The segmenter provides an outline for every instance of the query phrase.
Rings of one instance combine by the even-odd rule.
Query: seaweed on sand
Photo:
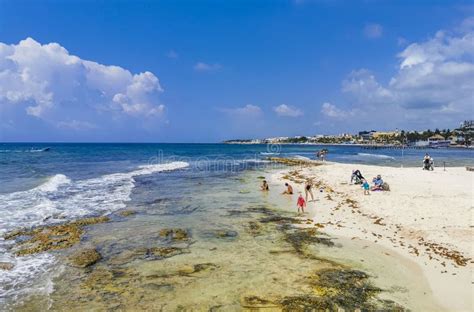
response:
[[[358,203],[358,202],[350,198],[346,198],[345,201],[345,202],[349,207],[354,208],[354,209],[359,208]]]
[[[257,222],[253,221],[249,221],[247,228],[247,232],[254,236],[257,236],[262,234],[262,226]]]
[[[270,223],[287,224],[285,223],[292,224],[300,224],[304,221],[297,218],[291,217],[287,217],[282,215],[276,211],[269,208],[265,206],[259,206],[255,207],[251,207],[247,208],[248,211],[254,213],[259,213],[264,215],[265,216],[259,219],[260,223]]]
[[[89,274],[85,278],[82,282],[81,287],[86,290],[96,292],[100,294],[110,293],[114,293],[118,294],[126,292],[130,290],[129,284],[136,282],[140,278],[138,273],[131,269],[109,269],[105,267],[99,267],[94,270]]]
[[[247,296],[241,299],[241,306],[245,308],[257,309],[266,308],[278,308],[279,305],[271,300],[263,298],[261,298],[257,296]]]
[[[265,206],[258,206],[254,207],[250,207],[246,209],[250,212],[264,214],[267,215],[273,215],[275,214],[274,210],[271,209]]]
[[[372,285],[369,280],[369,275],[364,272],[356,270],[343,268],[329,268],[318,270],[314,276],[309,277],[309,282],[312,287],[315,294],[319,297],[325,298],[325,304],[330,304],[330,310],[352,310],[356,309],[365,310],[378,310],[405,311],[402,307],[391,301],[387,300],[380,300],[375,296],[383,290]]]
[[[323,164],[311,160],[307,160],[292,158],[272,157],[268,157],[267,160],[268,160],[275,163],[279,163],[290,166],[318,166]]]
[[[209,238],[226,239],[233,239],[237,238],[239,234],[237,231],[224,229],[216,229],[214,230],[204,231],[202,234],[202,236]]]
[[[181,241],[190,239],[188,231],[183,229],[177,228],[166,228],[161,230],[160,229],[159,235],[160,237],[169,239],[170,240],[176,240]]]
[[[133,215],[137,214],[136,213],[136,211],[132,210],[122,210],[124,211],[120,211],[118,214],[123,217],[127,217]]]
[[[83,268],[90,266],[102,259],[102,257],[100,253],[94,248],[85,248],[76,252],[69,257],[69,261],[71,265],[76,267]]]
[[[9,233],[3,237],[7,240],[26,237],[25,239],[17,243],[17,247],[22,247],[14,253],[19,256],[27,255],[51,250],[55,250],[68,248],[79,242],[84,231],[83,227],[94,224],[108,222],[109,218],[104,216],[102,217],[95,217],[77,220],[57,225],[43,226],[28,230],[20,230]]]
[[[382,311],[405,311],[404,308],[392,301],[379,299],[375,296],[383,290],[373,286],[368,280],[369,276],[365,272],[350,269],[340,268],[327,268],[316,271],[313,276],[308,277],[308,279],[312,292],[294,296],[288,296],[278,299],[270,299],[253,296],[245,297],[242,303],[242,307],[253,309],[274,307],[284,311]]]
[[[266,217],[260,219],[259,221],[262,223],[269,223],[288,224],[299,224],[303,223],[303,221],[299,219],[291,217],[287,217],[279,215],[274,215]]]
[[[184,268],[181,270],[180,271],[181,275],[188,275],[197,273],[205,271],[211,271],[216,269],[219,266],[213,263],[198,263],[200,264],[196,264],[188,268]]]
[[[285,231],[284,236],[284,240],[290,244],[298,254],[305,254],[306,250],[306,246],[310,244],[322,244],[331,247],[335,245],[333,241],[329,238],[318,236],[318,232],[315,228],[305,229],[297,229],[299,228],[291,230]]]
[[[199,263],[191,265],[186,265],[173,269],[169,269],[165,271],[156,272],[156,273],[146,276],[147,279],[161,279],[166,278],[183,277],[200,277],[199,273],[203,273],[213,271],[220,267],[213,263]]]
[[[146,253],[146,257],[158,260],[164,259],[187,253],[190,251],[186,248],[172,247],[155,247],[147,249]]]
[[[250,212],[246,210],[242,210],[232,209],[233,210],[228,210],[226,216],[230,217],[239,216],[247,216],[251,213]]]

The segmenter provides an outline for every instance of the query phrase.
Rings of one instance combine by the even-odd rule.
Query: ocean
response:
[[[0,271],[0,305],[7,310],[25,309],[42,310],[48,308],[59,311],[64,303],[78,309],[101,309],[128,300],[132,303],[145,294],[171,302],[170,309],[177,308],[172,302],[194,304],[211,301],[214,296],[222,295],[237,283],[244,290],[257,284],[272,285],[271,276],[286,274],[289,283],[293,283],[311,268],[306,264],[287,255],[276,260],[267,253],[260,255],[259,250],[273,250],[278,232],[274,229],[265,229],[269,235],[256,236],[247,230],[257,214],[276,204],[271,198],[262,198],[258,186],[262,178],[276,168],[265,159],[270,156],[305,158],[313,159],[317,149],[328,148],[328,161],[393,166],[420,166],[425,151],[434,158],[435,166],[474,166],[474,150],[454,149],[419,150],[396,150],[388,149],[372,150],[351,146],[266,145],[192,144],[121,144],[3,143],[0,147],[0,236],[19,229],[57,224],[88,217],[111,216],[112,222],[94,225],[80,243],[97,246],[106,262],[98,267],[109,272],[117,267],[113,260],[131,250],[156,248],[157,241],[164,246],[157,236],[157,230],[165,228],[182,228],[192,235],[192,242],[181,248],[192,255],[182,255],[184,265],[192,260],[222,268],[227,262],[231,265],[216,276],[203,276],[203,283],[190,286],[177,278],[170,287],[151,286],[145,289],[140,288],[151,275],[149,259],[139,258],[124,262],[122,270],[131,276],[127,281],[133,289],[140,289],[125,299],[104,296],[100,291],[83,293],[88,276],[83,272],[66,266],[67,250],[57,250],[22,256],[15,256],[15,241],[0,238],[0,262],[13,264],[13,269]],[[206,300],[189,293],[186,300],[176,297],[178,293],[200,288],[206,288]],[[294,295],[283,284],[268,287],[276,293]],[[116,214],[123,210],[133,210],[135,214],[127,219]],[[143,309],[154,308],[153,301],[143,300]],[[114,279],[109,282],[117,289],[121,288]],[[80,302],[81,296],[89,298],[88,302]],[[294,271],[295,263],[304,269]],[[225,233],[223,240],[214,233]],[[251,270],[248,266],[249,262],[255,264]],[[82,281],[81,288],[76,280]]]

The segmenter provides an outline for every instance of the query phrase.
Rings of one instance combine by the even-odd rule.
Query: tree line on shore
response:
[[[422,141],[426,141],[434,136],[442,137],[445,140],[453,140],[453,142],[462,145],[471,145],[473,137],[473,130],[462,127],[454,130],[446,129],[441,130],[437,128],[434,130],[429,129],[424,131],[407,131],[403,130],[394,132],[378,133],[375,131],[367,131],[361,132],[357,135],[351,135],[347,134],[343,135],[313,136],[298,136],[285,138],[269,139],[256,140],[254,139],[238,139],[225,141],[224,143],[260,143],[264,144],[273,143],[310,143],[333,144],[338,144],[351,142],[362,143],[400,144],[407,144]],[[378,134],[369,137],[369,138],[363,136],[362,134],[368,134],[372,132]]]

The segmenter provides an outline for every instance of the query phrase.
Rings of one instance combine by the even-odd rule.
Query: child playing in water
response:
[[[291,185],[287,183],[285,183],[285,185],[287,189],[288,190],[285,190],[282,194],[292,195],[293,193],[293,189]]]
[[[362,186],[364,190],[364,195],[370,195],[369,190],[370,187],[368,182],[366,181],[368,180],[363,179],[362,181],[363,185]]]
[[[306,203],[305,200],[302,195],[300,191],[299,196],[297,201],[298,213],[299,213],[301,208],[301,212],[304,213],[304,208],[306,207]]]

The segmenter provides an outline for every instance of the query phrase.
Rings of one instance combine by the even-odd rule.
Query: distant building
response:
[[[451,145],[451,140],[447,140],[442,136],[438,134],[436,134],[428,138],[428,145],[431,147],[449,147],[450,143]]]
[[[374,130],[370,130],[372,131],[362,131],[357,134],[362,138],[363,141],[371,141],[373,138],[373,134],[377,132]]]
[[[427,141],[419,140],[421,141],[416,141],[415,144],[415,146],[420,147],[425,147],[429,146],[429,142]]]
[[[393,137],[398,136],[398,131],[391,131],[387,132],[375,132],[372,134],[372,138],[375,139],[377,139],[387,137]]]
[[[442,136],[438,134],[436,134],[428,138],[428,142],[435,142],[437,141],[444,140],[446,139]]]
[[[464,144],[465,140],[464,136],[460,135],[451,135],[448,139],[450,140],[451,144],[451,145]]]

